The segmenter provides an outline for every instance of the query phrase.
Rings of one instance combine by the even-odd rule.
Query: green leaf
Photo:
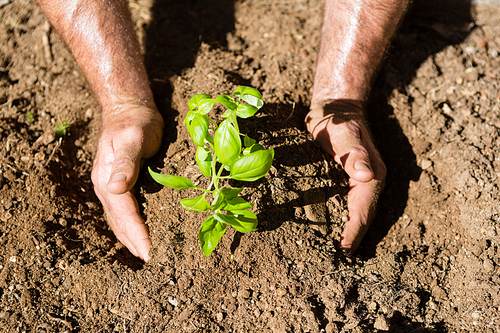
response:
[[[202,251],[206,257],[209,257],[212,252],[215,248],[219,242],[222,236],[226,230],[226,225],[216,220],[213,216],[209,216],[202,224],[199,230],[198,235],[199,240]]]
[[[221,209],[219,208],[223,205],[225,205],[225,201],[224,194],[219,191],[217,191],[213,198],[212,203],[212,210],[214,210]]]
[[[210,204],[206,201],[205,197],[205,193],[201,195],[196,197],[190,198],[181,199],[180,202],[183,207],[188,210],[201,212],[202,211],[208,211],[210,208]]]
[[[230,121],[224,120],[216,131],[214,135],[214,150],[217,157],[221,163],[227,165],[231,165],[238,157],[241,151],[241,140],[238,132],[234,126]]]
[[[249,104],[239,104],[236,111],[236,115],[241,118],[248,118],[254,115],[258,110],[258,108]]]
[[[241,232],[250,232],[246,230],[256,231],[257,230],[258,220],[256,215],[252,212],[248,210],[235,210],[228,212],[228,216],[233,215],[238,222],[240,223],[242,230],[238,229],[240,228],[232,226],[237,230]]]
[[[232,93],[236,96],[237,96],[249,104],[259,109],[264,105],[263,101],[262,96],[259,91],[254,88],[250,87],[242,86],[240,86],[236,88],[236,90]]]
[[[214,144],[213,137],[209,134],[207,134],[205,138],[208,142],[209,143],[213,146]]]
[[[197,146],[203,146],[205,142],[205,138],[208,132],[209,122],[206,116],[196,115],[191,121],[187,127],[191,137]]]
[[[246,147],[250,147],[256,143],[256,140],[252,139],[246,134],[245,133],[244,142],[244,146]]]
[[[238,86],[233,93],[233,95],[240,97],[246,95],[251,95],[257,98],[262,99],[262,96],[258,90],[252,87],[244,86]]]
[[[152,171],[150,167],[148,167],[148,170],[152,178],[157,182],[165,186],[172,187],[170,188],[177,189],[185,189],[196,188],[196,186],[188,179],[184,177],[171,175],[163,175]]]
[[[253,206],[242,198],[237,196],[243,188],[222,188],[216,195],[212,204],[212,210],[239,210],[243,209],[252,208]]]
[[[259,150],[248,154],[241,157],[234,162],[231,169],[230,177],[236,180],[247,181],[254,181],[264,176],[268,173],[271,166],[274,156],[274,152],[273,148],[268,150]]]
[[[236,216],[230,214],[226,215],[223,214],[219,212],[217,212],[212,216],[218,221],[222,223],[230,225],[237,230],[241,232],[251,232],[257,230],[255,227],[251,227],[253,224],[245,222],[243,226],[242,222],[237,219]],[[247,226],[249,226],[252,228],[247,228]]]
[[[237,188],[231,187],[233,188],[223,188],[222,187],[221,192],[227,200],[235,197],[241,192],[243,188]]]
[[[242,190],[242,188],[223,188],[219,191],[217,191],[212,202],[212,210],[223,209],[227,204],[227,199],[233,199],[233,198],[238,196],[238,195]]]
[[[226,205],[222,208],[221,209],[229,211],[240,210],[248,209],[249,208],[253,208],[253,205],[244,199],[240,197],[235,197],[230,199],[226,198]]]
[[[215,100],[211,98],[206,99],[202,100],[201,100],[198,105],[198,110],[201,115],[205,115],[209,113],[215,103]]]
[[[242,98],[241,99],[251,105],[259,109],[264,105],[262,98],[259,98],[252,95],[244,95],[240,97]]]
[[[188,101],[188,105],[191,111],[192,110],[198,107],[199,107],[200,102],[206,99],[211,99],[212,97],[212,96],[205,94],[196,94]]]
[[[235,111],[230,109],[228,109],[222,114],[222,118],[225,119],[231,117]]]
[[[195,158],[197,163],[200,170],[203,175],[210,178],[212,174],[212,154],[211,154],[209,149],[205,147],[198,147],[196,153]]]
[[[194,110],[191,110],[187,112],[186,117],[184,120],[183,124],[188,125],[194,117],[195,117],[199,114]]]
[[[223,105],[232,110],[236,110],[238,106],[238,105],[234,99],[231,96],[227,95],[219,95],[215,100],[215,102],[217,102]]]
[[[246,154],[252,153],[259,150],[264,150],[264,147],[262,145],[258,144],[255,144],[250,147],[243,150],[243,155],[248,155]]]

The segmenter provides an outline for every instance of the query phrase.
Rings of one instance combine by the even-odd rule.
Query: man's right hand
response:
[[[306,124],[309,131],[326,152],[332,156],[344,169],[349,176],[348,211],[348,220],[345,225],[339,244],[347,252],[352,253],[356,250],[365,234],[374,215],[379,194],[384,185],[386,173],[386,167],[373,143],[366,125],[361,107],[348,103],[332,103],[315,106],[306,117]]]

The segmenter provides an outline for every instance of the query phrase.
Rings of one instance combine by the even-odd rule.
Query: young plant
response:
[[[60,142],[65,135],[70,135],[69,131],[69,127],[70,127],[66,118],[63,118],[62,120],[55,125],[54,129],[56,137]]]
[[[199,188],[190,180],[184,177],[172,175],[161,175],[148,168],[150,174],[156,182],[174,189],[193,189],[204,192],[200,195],[180,200],[181,205],[187,210],[196,211],[211,211],[212,213],[201,225],[198,236],[203,253],[209,257],[225,232],[228,225],[241,232],[251,232],[257,230],[258,218],[251,210],[254,206],[239,196],[243,188],[222,187],[220,181],[224,179],[232,179],[242,181],[254,181],[264,176],[269,172],[274,156],[274,149],[266,149],[248,136],[240,133],[237,118],[251,118],[263,105],[262,96],[256,89],[239,85],[233,93],[234,97],[227,95],[221,95],[214,99],[211,95],[197,94],[188,101],[189,110],[184,122],[192,139],[197,146],[195,158],[201,172],[205,176],[212,179],[207,189]],[[212,110],[215,103],[221,103],[226,109],[222,116],[224,120],[219,124],[206,115]]]
[[[25,118],[27,123],[30,124],[34,123],[35,122],[35,118],[32,112],[28,111],[29,112],[26,112]]]

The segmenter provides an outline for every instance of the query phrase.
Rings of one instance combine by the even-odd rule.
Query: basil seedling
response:
[[[161,175],[148,168],[150,174],[156,182],[174,189],[194,189],[203,192],[198,196],[180,200],[181,205],[187,210],[196,211],[211,211],[212,213],[201,225],[198,233],[201,249],[208,258],[225,232],[228,225],[241,232],[251,232],[257,230],[258,220],[256,215],[250,210],[254,206],[239,195],[243,188],[221,187],[219,182],[224,179],[232,179],[242,181],[254,181],[263,177],[269,172],[274,156],[274,149],[265,149],[253,139],[239,132],[237,118],[248,118],[254,115],[263,105],[262,97],[259,91],[250,87],[240,86],[233,92],[233,96],[221,95],[214,99],[211,95],[197,94],[188,101],[189,110],[184,122],[193,141],[197,147],[195,158],[201,173],[206,177],[211,178],[211,182],[207,189],[199,188],[190,180],[184,177],[171,175]],[[212,109],[215,103],[221,103],[226,109],[222,116],[223,120],[219,125],[207,115]]]

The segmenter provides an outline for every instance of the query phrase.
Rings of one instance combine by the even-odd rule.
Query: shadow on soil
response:
[[[208,2],[192,0],[183,1],[163,0],[156,0],[151,11],[153,15],[152,21],[147,29],[145,63],[151,83],[156,104],[163,116],[166,124],[164,134],[163,144],[156,156],[165,156],[169,145],[177,140],[177,132],[175,118],[179,113],[171,108],[171,101],[173,89],[169,81],[174,75],[181,75],[183,70],[193,66],[199,48],[202,42],[215,47],[226,46],[226,34],[234,30],[234,2],[230,0],[221,0]],[[161,159],[153,159],[154,165],[161,167]]]
[[[408,14],[394,40],[374,85],[368,107],[372,132],[388,170],[386,187],[379,200],[378,212],[372,224],[378,226],[370,229],[358,251],[358,255],[369,258],[374,256],[377,244],[385,237],[391,227],[403,214],[408,198],[409,182],[418,180],[421,172],[420,168],[416,162],[416,157],[394,114],[394,109],[387,103],[394,89],[406,94],[407,87],[415,77],[416,71],[426,59],[433,56],[447,46],[457,44],[463,41],[472,28],[471,3],[465,0],[452,3],[444,0],[433,4],[426,1],[416,1],[414,7]]]

